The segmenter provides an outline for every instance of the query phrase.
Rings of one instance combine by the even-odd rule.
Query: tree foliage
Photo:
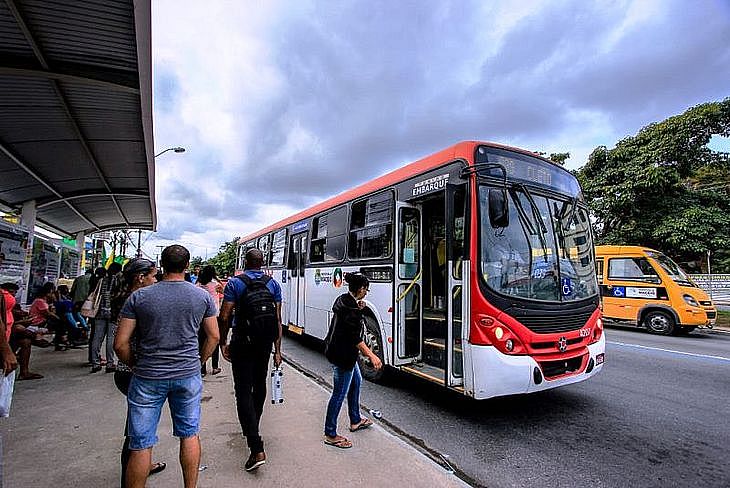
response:
[[[648,246],[662,251],[679,261],[701,263],[708,249],[716,256],[715,264],[730,263],[726,250],[730,249],[730,174],[728,153],[713,151],[707,145],[713,135],[730,136],[730,98],[720,102],[705,103],[689,109],[684,113],[644,127],[637,135],[620,140],[612,150],[602,146],[592,152],[586,165],[576,172],[594,219],[597,242],[603,244],[630,244]]]
[[[235,272],[236,256],[239,238],[235,236],[232,240],[224,242],[219,248],[219,252],[214,256],[208,260],[207,264],[212,264],[216,269],[218,276],[233,275]]]
[[[196,267],[200,267],[204,264],[203,259],[203,258],[199,256],[195,256],[190,260],[189,267],[190,270],[194,270]]]
[[[566,161],[570,158],[570,153],[568,152],[564,152],[562,153],[552,153],[549,155],[549,159],[554,162],[556,163],[564,166]]]

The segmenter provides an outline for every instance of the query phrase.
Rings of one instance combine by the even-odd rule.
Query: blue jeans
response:
[[[129,384],[128,397],[128,433],[130,440],[129,449],[134,450],[141,450],[153,447],[158,442],[157,430],[163,404],[168,400],[173,424],[173,435],[180,438],[187,438],[197,435],[200,429],[201,397],[203,386],[200,374],[185,378],[166,380],[158,380],[141,378],[135,375]]]
[[[337,434],[337,422],[340,411],[345,398],[347,397],[349,419],[351,424],[356,424],[361,421],[359,401],[360,389],[362,378],[357,362],[352,369],[345,369],[332,364],[333,374],[333,387],[332,394],[327,406],[324,434],[330,437],[335,437]]]
[[[94,332],[92,342],[90,346],[91,354],[91,361],[94,366],[100,366],[101,353],[102,343],[106,337],[106,362],[107,367],[115,367],[117,358],[113,348],[114,339],[116,330],[116,324],[107,319],[97,318],[94,321]]]

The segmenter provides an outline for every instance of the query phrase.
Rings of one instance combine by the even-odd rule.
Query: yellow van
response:
[[[675,262],[660,252],[639,246],[596,246],[597,275],[601,289],[603,316],[606,321],[636,325],[656,334],[675,334],[688,333],[698,327],[710,328],[716,323],[717,311],[707,294],[690,280]]]

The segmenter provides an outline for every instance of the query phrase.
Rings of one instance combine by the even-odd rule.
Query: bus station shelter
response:
[[[72,0],[56,1],[34,0],[0,0],[0,169],[0,209],[20,215],[20,225],[29,232],[28,250],[32,249],[33,228],[39,224],[61,235],[74,237],[82,251],[85,236],[94,232],[123,228],[156,230],[152,109],[151,46],[151,0]],[[28,279],[29,262],[23,278]]]

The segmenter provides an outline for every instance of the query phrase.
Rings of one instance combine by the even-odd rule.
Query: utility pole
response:
[[[709,287],[709,292],[710,298],[712,301],[713,297],[713,289],[711,265],[711,252],[708,248],[707,253],[707,268]]]
[[[158,269],[160,266],[160,256],[163,248],[164,250],[165,246],[159,245],[157,245],[158,251],[157,258],[156,256],[157,265]]]
[[[138,229],[137,249],[136,257],[139,258],[143,257],[142,256],[141,243],[141,229]]]

